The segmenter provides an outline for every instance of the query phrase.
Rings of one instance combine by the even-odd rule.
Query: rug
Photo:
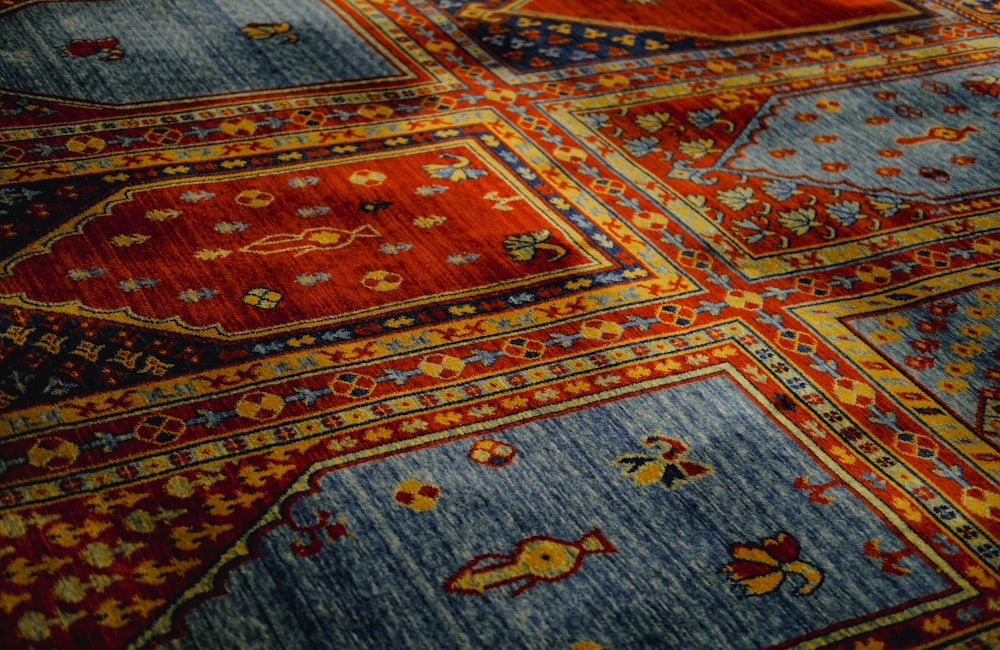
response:
[[[316,648],[501,648],[589,650],[692,648],[999,648],[1000,628],[1000,6],[995,0],[604,0],[582,3],[563,0],[0,0],[0,645],[5,648],[311,649]]]

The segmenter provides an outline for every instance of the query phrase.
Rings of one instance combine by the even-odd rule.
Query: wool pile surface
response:
[[[598,650],[657,648],[1000,648],[1000,4],[994,0],[154,0],[0,0],[0,644],[5,648],[492,648]]]

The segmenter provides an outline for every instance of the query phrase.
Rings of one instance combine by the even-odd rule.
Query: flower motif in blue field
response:
[[[640,442],[653,453],[631,453],[621,454],[612,462],[619,467],[623,475],[631,477],[637,486],[658,485],[664,489],[671,490],[690,479],[711,473],[713,469],[709,466],[686,459],[688,447],[680,440],[660,435],[649,435],[643,437]]]
[[[730,552],[734,559],[732,563],[726,565],[721,569],[729,579],[743,588],[746,596],[757,596],[775,591],[790,574],[796,574],[806,581],[798,590],[799,595],[807,595],[816,589],[823,581],[823,574],[818,568],[799,559],[800,546],[798,540],[786,532],[779,532],[773,537],[765,539],[761,542],[737,543],[731,547]]]

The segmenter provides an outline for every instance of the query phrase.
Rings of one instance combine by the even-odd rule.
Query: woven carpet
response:
[[[511,649],[1000,648],[1000,2],[990,0],[0,0],[0,646],[6,649]]]

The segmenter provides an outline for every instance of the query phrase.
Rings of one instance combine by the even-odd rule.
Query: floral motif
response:
[[[446,179],[454,182],[458,182],[466,180],[476,179],[488,173],[484,170],[470,167],[471,160],[465,157],[449,153],[443,153],[440,157],[449,159],[455,161],[451,163],[439,164],[434,163],[422,165],[422,169],[431,177],[437,179]]]
[[[732,546],[730,553],[736,561],[726,565],[722,569],[728,578],[744,588],[745,594],[749,596],[757,596],[775,591],[785,580],[789,574],[797,574],[806,580],[798,591],[798,595],[807,595],[814,591],[823,582],[823,574],[818,568],[799,559],[800,546],[798,541],[787,532],[779,532],[774,537],[766,538],[760,543],[737,543]]]
[[[686,459],[687,447],[679,440],[659,435],[651,435],[643,438],[642,443],[647,447],[655,449],[658,453],[648,455],[642,454],[622,454],[614,459],[614,464],[619,466],[623,475],[631,476],[637,486],[657,484],[669,491],[684,481],[712,472],[712,468]]]
[[[525,233],[510,235],[505,238],[503,243],[505,251],[516,261],[528,261],[533,260],[540,249],[546,249],[552,252],[547,261],[551,262],[559,259],[567,255],[567,250],[563,247],[548,241],[552,234],[547,228],[541,230]]]

